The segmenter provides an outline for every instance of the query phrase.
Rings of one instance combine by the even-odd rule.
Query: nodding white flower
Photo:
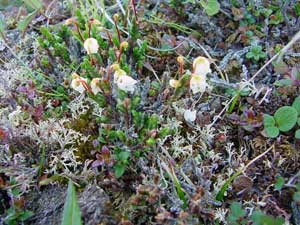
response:
[[[97,93],[101,92],[101,89],[99,85],[100,85],[100,78],[96,78],[92,79],[92,80],[90,84],[92,92],[96,95]]]
[[[196,116],[197,112],[196,110],[192,110],[188,109],[189,110],[185,110],[184,115],[184,119],[188,122],[194,122],[196,120]]]
[[[206,92],[205,91],[208,86],[207,82],[206,81],[206,76],[202,76],[197,74],[192,74],[192,76],[190,82],[190,89],[192,90],[193,94],[195,94],[199,92],[204,93],[202,92]]]
[[[194,58],[193,65],[193,73],[201,76],[206,76],[208,72],[209,74],[211,71],[210,67],[210,63],[208,59],[204,57],[200,56],[195,59]]]
[[[174,88],[178,88],[180,86],[180,82],[178,80],[172,79],[169,81],[169,85]]]
[[[85,88],[83,84],[82,83],[82,82],[86,82],[87,84],[87,79],[85,78],[80,77],[78,74],[74,73],[73,72],[72,77],[71,87],[75,90],[81,93],[84,93],[85,92]]]
[[[115,71],[113,79],[114,77],[114,83],[117,83],[119,78],[122,76],[123,76],[127,75],[125,71],[116,66],[115,65],[116,70]]]
[[[84,43],[84,47],[87,52],[87,54],[93,54],[98,52],[99,46],[98,41],[96,39],[92,38],[87,38],[89,39],[86,39]]]
[[[115,70],[114,75],[114,83],[116,83],[119,89],[120,89],[127,92],[133,92],[135,87],[135,85],[137,82],[136,80],[129,76],[127,74],[124,70],[120,69],[119,64],[114,64],[110,67]]]
[[[121,75],[117,81],[117,84],[118,88],[119,88],[124,91],[129,92],[133,92],[135,88],[135,83],[136,85],[137,81],[131,77],[127,75],[122,75],[122,77]]]

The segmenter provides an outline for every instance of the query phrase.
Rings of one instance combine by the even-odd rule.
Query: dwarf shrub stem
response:
[[[118,64],[120,64],[122,52],[123,47],[122,46],[121,44],[120,47],[118,57],[118,61],[117,59]]]
[[[82,42],[84,42],[85,39],[83,37],[78,24],[76,21],[75,25],[77,32]]]
[[[105,31],[108,38],[109,43],[112,45],[113,45],[112,37],[111,36],[108,30],[106,29],[103,30]]]
[[[177,59],[177,61],[179,65],[179,71],[180,77],[178,78],[182,78],[184,70],[184,60],[183,56],[178,56]]]
[[[82,84],[87,91],[94,96],[94,94],[91,89],[88,85],[84,80],[80,79],[79,82],[82,83]]]
[[[91,23],[89,23],[88,26],[88,37],[91,38]]]
[[[118,36],[119,43],[121,43],[121,38],[120,31],[118,27],[118,23],[117,18],[118,18],[117,14],[113,17],[114,21],[114,25],[115,25]]]

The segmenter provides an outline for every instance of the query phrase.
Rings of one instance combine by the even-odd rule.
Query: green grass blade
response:
[[[64,207],[62,223],[61,225],[82,225],[80,209],[77,200],[75,188],[72,181],[70,179],[69,181],[66,200]]]

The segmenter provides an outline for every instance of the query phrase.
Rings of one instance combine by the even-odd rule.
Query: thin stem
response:
[[[118,27],[117,20],[118,19],[114,18],[114,22],[118,36],[119,43],[121,43],[121,37],[120,32]]]
[[[181,62],[180,65],[178,66],[180,66],[179,70],[180,76],[181,79],[183,75],[183,69],[184,71],[183,64]]]
[[[138,19],[135,5],[135,0],[131,0],[132,5],[135,17],[137,23],[138,23]]]
[[[91,23],[89,23],[88,26],[88,37],[91,38]]]
[[[8,41],[4,33],[0,31],[0,35],[2,38],[4,42],[8,43]]]
[[[111,71],[111,67],[109,65],[107,72],[107,81],[109,82],[110,81]]]
[[[89,53],[90,62],[91,66],[95,65],[95,63],[92,55],[90,54]]]
[[[75,23],[75,26],[80,38],[83,43],[84,41],[84,39],[80,30],[78,23]]]
[[[118,56],[118,61],[117,59],[118,64],[120,64],[122,52],[123,47],[121,45],[120,48]]]
[[[112,38],[108,30],[106,29],[103,30],[106,32],[106,33],[109,41],[112,46],[113,44]]]
[[[85,89],[94,96],[94,94],[91,89],[88,85],[84,80],[80,79],[79,82],[81,82]]]

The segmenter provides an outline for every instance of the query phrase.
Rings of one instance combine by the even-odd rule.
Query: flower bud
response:
[[[113,17],[114,21],[118,21],[119,17],[119,15],[117,13],[113,15]]]
[[[93,19],[90,19],[89,23],[92,25],[101,25],[101,22],[99,20],[95,19],[91,18]]]
[[[183,65],[184,63],[184,57],[180,55],[180,56],[177,57],[177,61],[178,63]]]
[[[123,41],[120,45],[120,48],[125,49],[127,49],[129,45],[127,41]]]

